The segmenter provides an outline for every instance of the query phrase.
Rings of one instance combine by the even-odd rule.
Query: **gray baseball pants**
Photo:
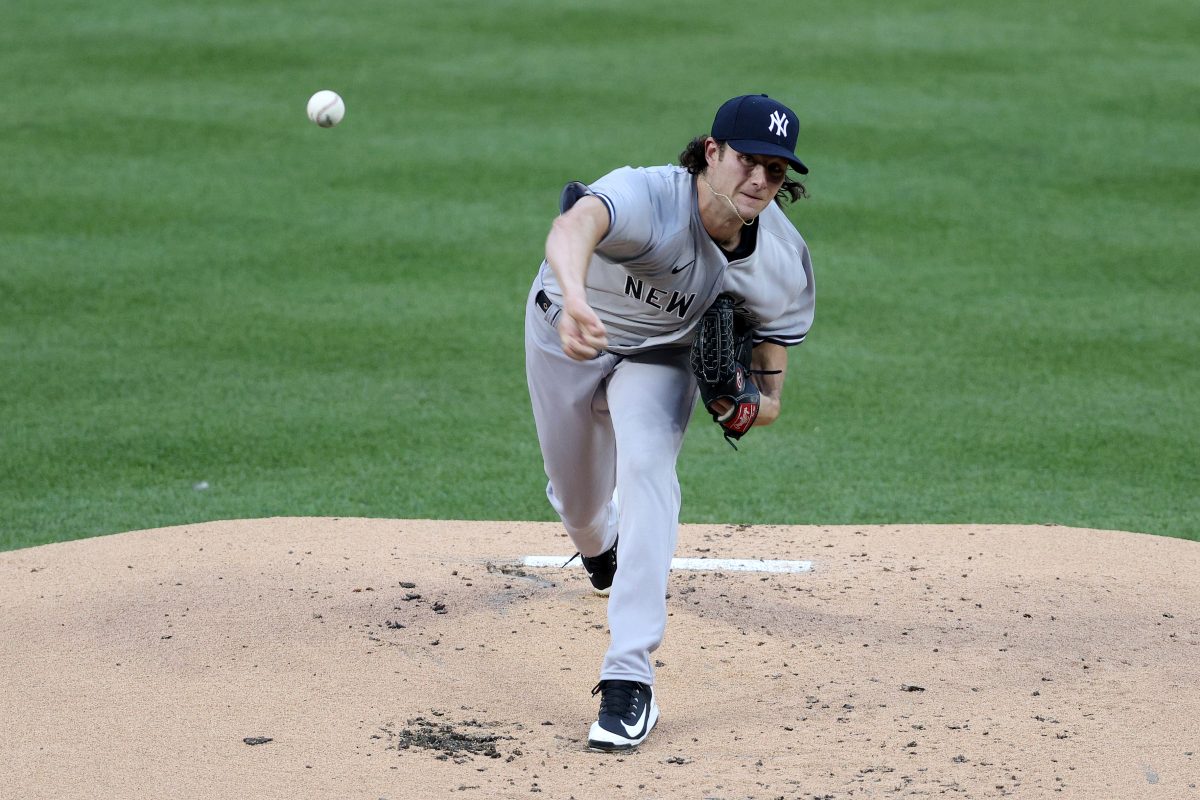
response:
[[[619,532],[618,567],[607,605],[611,641],[600,671],[600,679],[621,679],[653,684],[655,676],[649,655],[660,646],[665,630],[667,580],[676,543],[681,496],[675,465],[698,393],[685,348],[671,348],[625,357],[609,353],[583,363],[564,355],[555,325],[562,310],[555,304],[544,312],[533,300],[540,287],[536,281],[526,304],[525,335],[527,379],[548,482],[547,495],[577,550],[590,558],[611,548]]]

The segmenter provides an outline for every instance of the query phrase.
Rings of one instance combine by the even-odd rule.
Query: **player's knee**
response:
[[[605,535],[608,523],[608,513],[607,502],[601,503],[599,507],[591,503],[580,503],[564,502],[560,513],[564,526],[572,536],[581,536],[588,537]]]
[[[675,479],[675,462],[674,458],[664,456],[661,449],[646,446],[633,449],[632,453],[620,455],[618,469],[625,479],[631,481],[636,485],[659,484],[663,481],[671,481]]]

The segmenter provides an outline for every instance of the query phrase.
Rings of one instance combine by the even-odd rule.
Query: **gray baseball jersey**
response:
[[[803,238],[774,202],[759,217],[756,246],[748,256],[731,262],[706,233],[699,214],[694,177],[681,167],[620,168],[593,183],[587,191],[606,203],[611,223],[589,266],[586,285],[588,301],[608,330],[609,351],[625,355],[690,341],[696,321],[720,293],[731,293],[754,324],[756,342],[771,341],[788,347],[802,342],[813,322],[814,288],[809,250]],[[539,278],[543,289],[554,303],[561,305],[562,295],[550,266],[543,260]]]
[[[601,678],[654,683],[651,654],[661,643],[667,621],[666,588],[677,532],[681,497],[675,466],[698,395],[687,348],[697,320],[720,292],[732,293],[755,322],[757,340],[793,346],[803,340],[813,319],[813,278],[807,245],[775,203],[760,214],[748,255],[730,261],[706,233],[699,214],[694,178],[680,167],[621,168],[590,185],[564,194],[568,205],[582,193],[597,196],[608,208],[611,224],[588,268],[587,299],[608,330],[609,350],[593,359],[578,362],[565,355],[556,329],[563,299],[551,268],[543,262],[529,294],[525,320],[526,371],[535,422],[548,480],[547,495],[575,546],[585,557],[600,555],[619,541],[617,570],[607,605],[611,641],[601,668]]]

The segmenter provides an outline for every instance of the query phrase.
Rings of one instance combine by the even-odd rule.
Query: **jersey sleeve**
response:
[[[793,273],[795,280],[789,288],[789,301],[779,316],[767,323],[760,325],[754,333],[754,344],[769,342],[787,347],[798,345],[804,341],[813,323],[815,308],[815,290],[811,260],[807,245],[800,239],[797,255],[798,264]]]
[[[602,201],[608,210],[610,221],[609,228],[597,247],[597,252],[608,259],[619,262],[633,259],[649,251],[654,238],[653,226],[656,215],[651,185],[644,170],[624,167],[606,175],[589,186],[590,193]]]

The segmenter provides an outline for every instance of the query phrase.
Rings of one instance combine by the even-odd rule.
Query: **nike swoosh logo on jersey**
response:
[[[639,724],[634,726],[630,726],[621,719],[621,724],[629,739],[638,739],[645,735],[648,719],[648,703],[643,709]]]
[[[685,264],[677,266],[672,268],[671,274],[676,274],[686,269],[695,263],[696,258]]]

